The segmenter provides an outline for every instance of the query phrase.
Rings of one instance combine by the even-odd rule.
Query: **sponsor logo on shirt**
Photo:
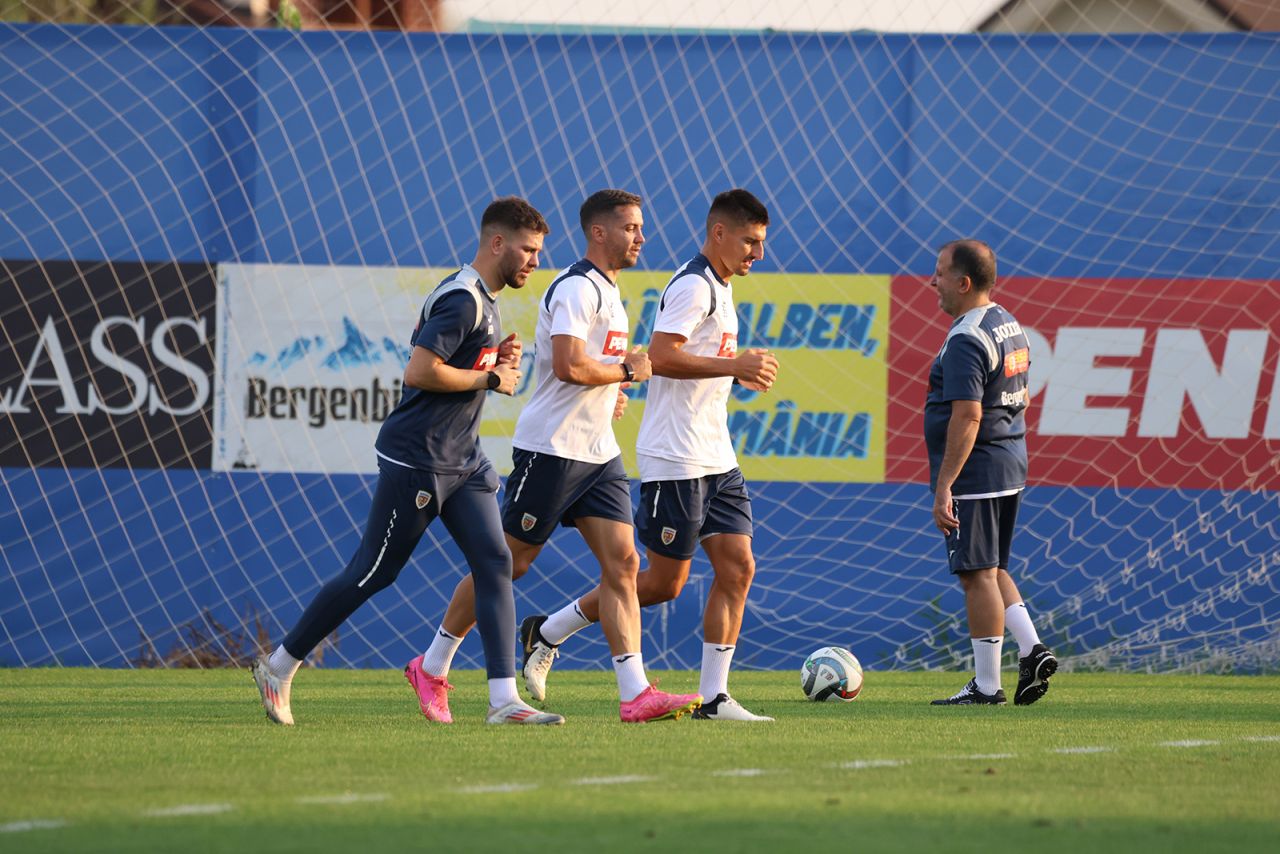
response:
[[[610,330],[607,334],[603,349],[603,355],[608,356],[625,356],[628,344],[628,333],[625,331]]]
[[[481,370],[486,371],[491,370],[496,367],[498,355],[498,347],[486,347],[481,350],[471,370]]]
[[[722,336],[719,350],[717,356],[721,357],[732,358],[736,356],[737,342],[737,335],[734,333],[723,333]]]
[[[1006,340],[1014,336],[1023,334],[1023,330],[1017,321],[1011,321],[995,327],[992,331],[997,344],[1002,343]]]
[[[1001,392],[1000,399],[1002,407],[1021,408],[1029,405],[1029,397],[1027,389],[1023,389],[1016,392]]]
[[[1010,353],[1006,356],[1004,364],[1004,373],[1006,377],[1010,377],[1027,372],[1029,368],[1029,352],[1028,348],[1021,348]]]

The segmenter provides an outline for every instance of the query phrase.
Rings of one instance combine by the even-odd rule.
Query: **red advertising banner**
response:
[[[994,298],[1016,316],[1031,341],[1031,404],[1028,417],[1031,482],[1058,485],[1253,490],[1280,488],[1280,290],[1271,282],[1220,280],[1068,280],[1013,278],[1000,281]],[[928,371],[951,320],[939,310],[936,293],[922,277],[897,277],[892,284],[886,481],[928,482],[921,427]]]

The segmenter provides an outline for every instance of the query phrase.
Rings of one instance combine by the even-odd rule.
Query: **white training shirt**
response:
[[[637,460],[642,482],[691,479],[730,471],[739,465],[728,429],[727,403],[733,378],[675,379],[654,376],[650,381],[637,443]],[[653,331],[679,335],[687,339],[682,349],[693,356],[736,356],[738,325],[731,284],[718,277],[707,258],[700,254],[677,271],[662,294]]]
[[[597,386],[585,386],[566,383],[556,377],[553,367],[552,337],[565,334],[584,341],[586,356],[607,364],[621,363],[628,349],[629,331],[628,318],[617,287],[598,267],[584,259],[565,269],[552,282],[540,303],[534,346],[535,389],[517,421],[512,443],[516,448],[589,463],[605,463],[621,454],[611,426],[620,383]]]

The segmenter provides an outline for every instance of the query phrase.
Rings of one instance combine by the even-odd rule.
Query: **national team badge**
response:
[[[432,496],[429,492],[422,490],[417,493],[415,500],[415,506],[420,510],[425,508],[431,500]]]
[[[524,532],[530,532],[537,523],[537,517],[534,516],[528,513],[524,513],[521,520],[521,527]]]
[[[664,527],[661,532],[661,540],[664,545],[671,545],[676,537],[677,531],[671,527]]]

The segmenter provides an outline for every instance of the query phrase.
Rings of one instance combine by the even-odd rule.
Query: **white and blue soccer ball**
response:
[[[860,662],[849,650],[837,647],[825,647],[815,651],[807,657],[801,669],[801,685],[806,697],[813,701],[839,700],[849,702],[857,698],[862,688],[863,674]]]

